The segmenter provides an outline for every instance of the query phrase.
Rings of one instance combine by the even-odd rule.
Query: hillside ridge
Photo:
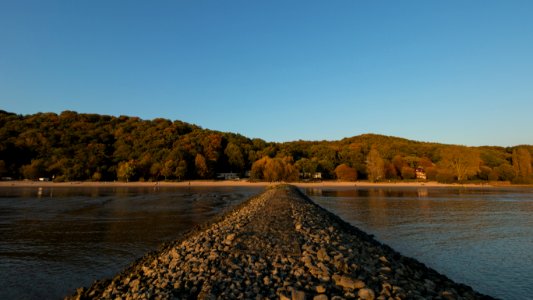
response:
[[[424,170],[428,179],[446,182],[472,180],[527,182],[531,179],[531,157],[533,146],[525,145],[510,147],[490,146],[472,147],[411,140],[399,137],[368,133],[333,141],[316,141],[268,142],[258,138],[251,139],[240,134],[207,129],[185,122],[160,118],[146,120],[136,117],[78,113],[73,111],[65,111],[61,113],[40,113],[23,116],[0,110],[0,175],[5,178],[24,179],[50,178],[56,181],[91,180],[142,180],[147,181],[162,180],[213,179],[228,173],[235,177],[250,176],[256,180],[277,181],[281,180],[292,181],[304,179],[339,179],[344,180],[367,179],[372,181],[416,179],[416,169]],[[456,163],[462,160],[467,165],[458,167]]]

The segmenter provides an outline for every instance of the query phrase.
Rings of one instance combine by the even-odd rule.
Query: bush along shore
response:
[[[217,221],[165,246],[160,251],[146,255],[113,279],[98,281],[88,288],[79,288],[69,299],[103,298],[108,299],[260,299],[267,298],[292,299],[494,299],[488,296],[477,293],[471,287],[456,283],[414,259],[403,256],[315,204],[295,187],[287,185],[280,185],[271,188],[259,195],[250,199]]]

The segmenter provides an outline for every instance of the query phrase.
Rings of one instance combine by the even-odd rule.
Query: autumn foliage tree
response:
[[[197,174],[199,178],[205,178],[208,176],[209,170],[207,166],[206,160],[203,155],[199,154],[197,154],[195,158],[195,164],[196,174]]]
[[[525,183],[530,182],[532,173],[531,156],[530,152],[526,149],[522,147],[513,150],[512,157],[513,168],[515,172],[515,177],[518,181],[516,182]]]
[[[135,161],[131,160],[119,163],[118,167],[117,174],[119,180],[128,182],[132,179],[135,174]]]
[[[464,181],[468,179],[468,177],[474,175],[478,172],[481,160],[480,159],[479,152],[473,149],[463,146],[451,146],[441,151],[441,158],[442,156],[441,167],[447,170],[445,172],[450,172],[455,175],[458,181]]]
[[[256,180],[263,180],[271,182],[282,181],[298,181],[298,171],[296,167],[292,164],[289,158],[272,158],[265,156],[257,161],[252,165],[252,169],[251,174],[252,178]]]
[[[384,179],[384,161],[381,157],[378,151],[375,147],[372,147],[372,148],[368,155],[367,160],[368,179],[373,182],[378,181]]]
[[[355,169],[348,166],[349,165],[343,164],[341,164],[335,168],[335,173],[338,180],[345,181],[356,181],[357,179],[357,173]]]
[[[256,138],[250,139],[237,134],[204,129],[192,124],[164,119],[143,120],[137,117],[88,114],[66,111],[59,114],[51,113],[39,113],[31,115],[18,115],[0,110],[0,176],[17,179],[47,177],[60,181],[89,180],[99,181],[126,180],[149,180],[213,179],[217,173],[251,171],[251,177],[255,180],[298,180],[300,172],[305,180],[320,172],[322,179],[338,179],[337,168],[343,165],[356,170],[357,179],[375,181],[390,179],[408,179],[412,177],[412,170],[420,166],[425,169],[429,180],[437,180],[451,182],[458,180],[495,180],[525,183],[532,181],[531,158],[533,146],[505,147],[492,146],[476,147],[465,147],[415,141],[383,135],[365,134],[336,141],[298,141],[281,143],[269,142]],[[133,162],[133,168],[126,166]]]
[[[403,166],[401,169],[401,175],[403,179],[414,179],[416,176],[415,171],[412,167],[408,166]]]
[[[252,164],[250,175],[251,179],[256,180],[264,180],[264,172],[267,162],[270,158],[267,156],[265,156],[260,159],[256,161]]]
[[[22,166],[21,170],[23,175],[26,179],[37,179],[37,178],[45,176],[45,171],[44,162],[40,159],[34,159],[36,160],[32,160],[30,164]]]

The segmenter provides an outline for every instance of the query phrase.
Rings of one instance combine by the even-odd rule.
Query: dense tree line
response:
[[[282,143],[267,142],[260,139],[250,139],[238,134],[213,131],[183,122],[163,119],[145,120],[136,117],[81,114],[71,111],[60,113],[40,113],[32,115],[21,115],[0,111],[0,176],[21,179],[52,178],[57,181],[91,180],[96,181],[120,180],[127,181],[214,179],[218,173],[233,172],[243,175],[247,172],[254,180],[279,181],[291,181],[316,178],[312,175],[320,172],[322,179],[359,180],[383,181],[388,180],[412,180],[416,178],[415,170],[424,170],[429,180],[448,182],[472,180],[487,181],[508,181],[518,183],[531,183],[533,174],[531,156],[533,152],[533,146],[527,145],[511,147],[470,147],[420,142],[400,138],[371,134],[367,134],[336,141],[298,141]]]

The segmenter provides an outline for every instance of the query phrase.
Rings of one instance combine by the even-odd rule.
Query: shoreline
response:
[[[109,182],[98,182],[80,181],[66,182],[36,181],[23,180],[19,181],[0,181],[0,188],[5,187],[226,187],[235,187],[239,186],[246,187],[266,187],[279,184],[279,182],[254,182],[242,180],[238,181],[222,180],[218,181],[214,180],[196,180],[176,182],[165,181],[151,182],[121,182],[117,181]],[[373,183],[366,181],[347,182],[337,181],[322,181],[320,182],[300,182],[288,183],[301,188],[312,188],[329,187],[336,188],[361,187],[365,188],[372,187],[422,188],[447,187],[472,188],[533,188],[533,185],[521,185],[485,183],[471,183],[461,184],[457,183],[449,184],[434,182],[381,182]]]
[[[156,298],[161,299],[241,299],[248,298],[309,299],[319,300],[330,299],[411,299],[415,298],[462,299],[494,299],[489,296],[478,293],[469,286],[455,282],[413,258],[403,256],[390,247],[377,241],[370,235],[353,226],[316,204],[296,187],[287,185],[277,185],[249,199],[211,223],[192,231],[181,238],[163,245],[158,251],[148,253],[113,278],[96,281],[89,288],[80,288],[67,299],[113,298],[134,299]]]

